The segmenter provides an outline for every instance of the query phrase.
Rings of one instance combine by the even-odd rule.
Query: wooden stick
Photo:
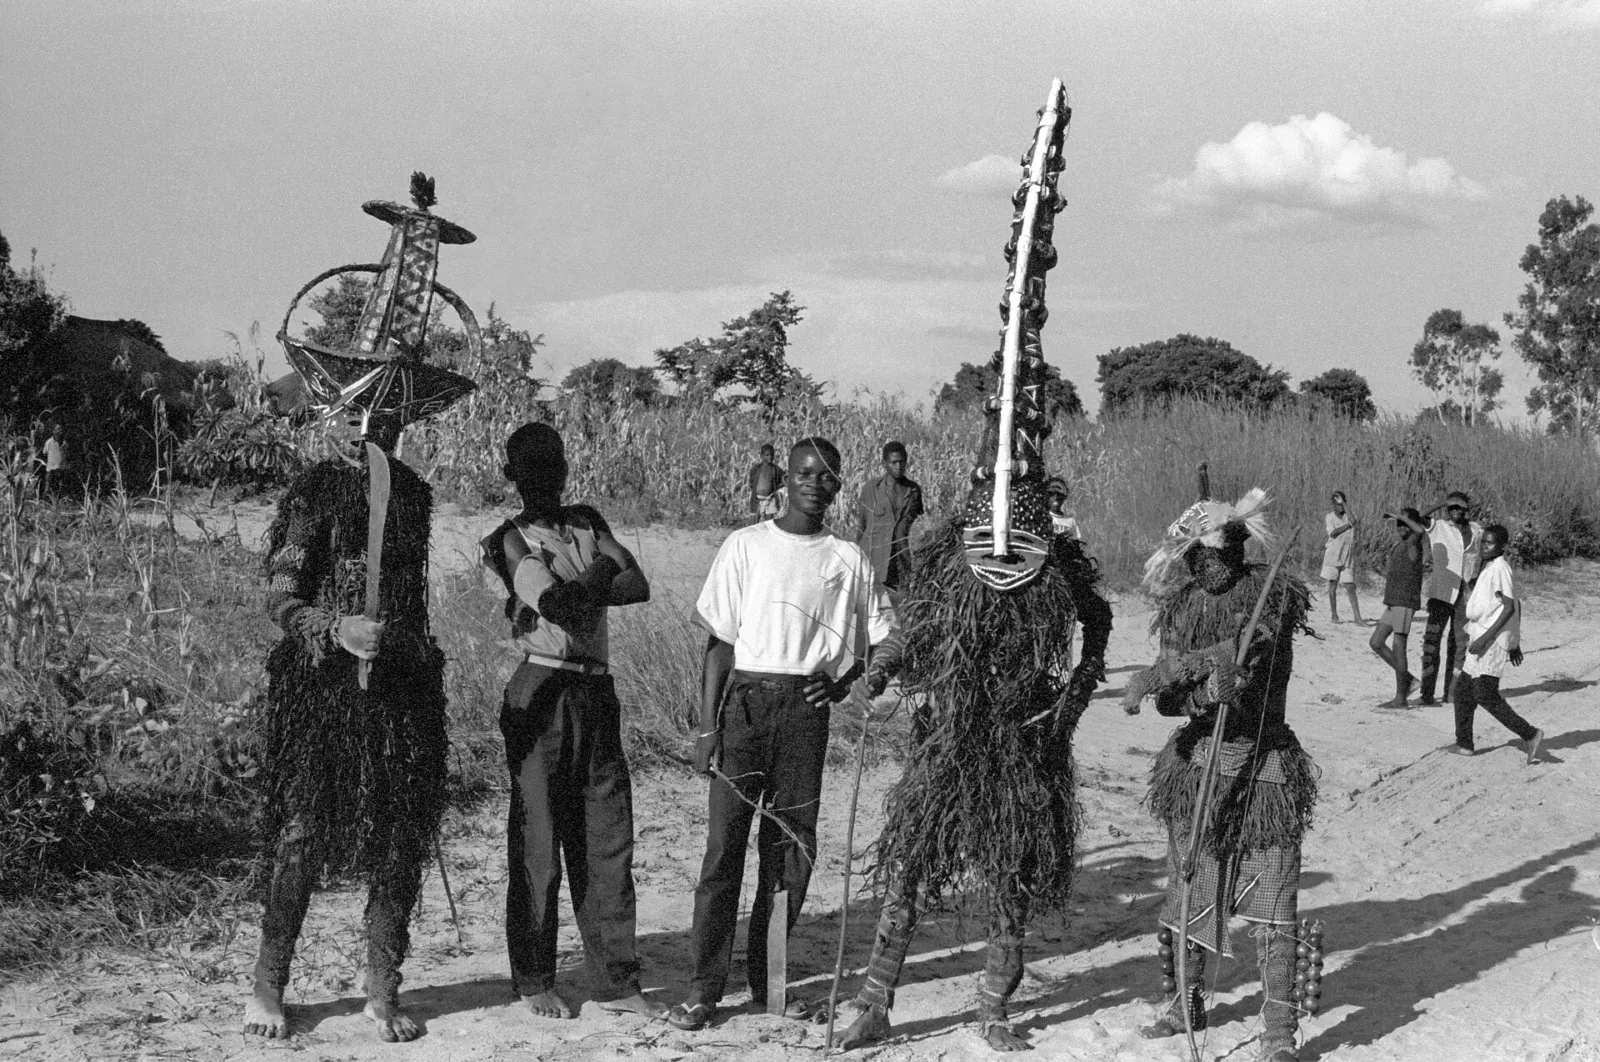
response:
[[[856,751],[856,767],[849,808],[843,875],[843,888],[840,916],[840,930],[834,971],[830,990],[824,1046],[824,1054],[833,1051],[833,1036],[838,995],[842,977],[847,941],[851,870],[854,852],[853,840],[857,814],[859,794],[864,770],[865,749],[873,716],[873,707],[866,697],[859,681],[851,687],[850,699],[862,712],[862,729],[858,739]]]
[[[458,916],[458,912],[449,881],[438,832],[436,832],[434,838],[434,849],[443,887],[447,900],[451,919],[457,938],[458,944],[464,946],[465,942]]]

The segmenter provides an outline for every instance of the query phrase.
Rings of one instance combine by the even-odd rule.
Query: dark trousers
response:
[[[633,835],[631,779],[620,736],[620,708],[611,678],[522,664],[508,683],[500,720],[512,783],[507,835],[509,881],[506,902],[506,934],[514,990],[524,996],[553,990],[556,978],[558,906],[564,856],[571,899],[598,999],[609,1000],[637,993],[639,972],[635,946],[636,906],[632,867]]]
[[[1433,699],[1436,687],[1447,696],[1450,694],[1452,677],[1465,657],[1466,637],[1466,604],[1469,588],[1463,583],[1453,601],[1429,598],[1427,602],[1427,619],[1423,637],[1421,659],[1420,694],[1424,699]],[[1440,651],[1448,627],[1449,639],[1445,646],[1445,659],[1442,683],[1440,679]]]
[[[756,803],[768,808],[758,828],[758,884],[752,907],[747,948],[747,978],[757,1000],[766,998],[767,928],[776,891],[787,890],[787,928],[792,931],[805,899],[816,851],[816,830],[830,714],[829,707],[807,705],[801,689],[811,676],[753,678],[735,672],[723,706],[721,771],[734,785],[715,778],[710,785],[707,849],[695,895],[692,936],[691,998],[714,1004],[722,998],[732,955],[748,836]]]
[[[1523,741],[1531,739],[1537,730],[1511,707],[1499,691],[1500,679],[1494,676],[1481,675],[1474,676],[1463,673],[1457,677],[1454,692],[1454,705],[1456,744],[1463,749],[1474,749],[1474,717],[1476,709],[1480,707]]]

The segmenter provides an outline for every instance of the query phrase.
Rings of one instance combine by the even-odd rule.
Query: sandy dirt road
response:
[[[1600,566],[1574,565],[1539,579],[1523,626],[1527,663],[1504,682],[1513,704],[1548,733],[1541,761],[1529,767],[1508,734],[1480,715],[1475,759],[1437,752],[1453,736],[1449,709],[1379,710],[1388,680],[1365,645],[1369,629],[1328,623],[1320,596],[1313,617],[1320,637],[1298,643],[1289,719],[1323,769],[1317,825],[1306,841],[1302,913],[1327,920],[1324,1012],[1304,1023],[1301,1059],[1600,1062],[1600,621]],[[340,889],[316,897],[288,997],[295,1038],[266,1045],[239,1033],[239,1015],[256,944],[256,910],[241,909],[232,939],[174,949],[161,957],[106,955],[0,990],[0,1059],[404,1059],[446,1062],[498,1059],[792,1060],[820,1055],[821,1028],[748,1013],[741,990],[728,998],[720,1021],[700,1033],[601,1012],[586,996],[577,930],[564,918],[562,991],[583,1005],[575,1021],[533,1019],[512,998],[500,929],[506,875],[501,807],[451,822],[446,854],[465,933],[458,944],[436,870],[429,873],[403,999],[427,1033],[409,1046],[377,1043],[360,1013],[360,892]],[[1069,915],[1033,926],[1016,1017],[1043,1059],[1183,1060],[1178,1041],[1143,1041],[1136,1028],[1152,1018],[1160,976],[1152,938],[1164,880],[1165,837],[1139,806],[1150,761],[1174,724],[1150,712],[1129,718],[1116,705],[1127,676],[1154,657],[1146,607],[1133,597],[1117,602],[1109,681],[1084,717],[1076,741],[1086,822],[1078,891]],[[674,773],[636,779],[639,939],[646,989],[668,1003],[681,997],[687,978],[687,933],[706,820],[704,783]],[[994,1058],[970,1027],[983,926],[948,917],[918,932],[894,1016],[896,1038],[858,1055],[883,1061]],[[817,875],[790,955],[803,997],[825,996],[839,929],[848,773],[833,772],[826,784]],[[648,528],[622,532],[656,582],[658,608],[685,609],[714,551],[718,536]],[[1249,943],[1222,970],[1205,1058],[1253,1058],[1260,1000]],[[486,518],[442,511],[435,526],[435,570],[469,565]],[[848,909],[850,968],[866,963],[878,905],[859,889]],[[867,773],[857,847],[877,834],[883,797],[898,773],[891,764]],[[239,512],[239,533],[248,545],[265,525],[264,509]]]

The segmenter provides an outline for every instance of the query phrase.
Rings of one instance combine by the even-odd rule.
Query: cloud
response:
[[[1018,158],[992,154],[947,171],[934,181],[937,186],[963,194],[980,196],[1007,195],[1014,193],[1021,180],[1022,168]]]
[[[1499,18],[1532,17],[1552,28],[1600,28],[1600,0],[1482,0],[1477,10],[1485,16]]]
[[[1247,227],[1278,228],[1332,222],[1426,224],[1426,206],[1446,201],[1483,199],[1487,194],[1483,184],[1458,174],[1444,158],[1426,157],[1410,161],[1403,151],[1379,146],[1338,117],[1324,112],[1311,119],[1300,114],[1279,125],[1250,122],[1228,143],[1207,142],[1197,151],[1193,170],[1184,178],[1168,178],[1155,188],[1157,213],[1198,213],[1235,221]]]
[[[1004,274],[980,278],[867,276],[826,271],[814,263],[770,261],[752,272],[753,281],[689,290],[628,290],[575,299],[506,306],[506,315],[545,335],[547,364],[535,368],[558,380],[571,368],[597,357],[615,357],[630,365],[652,364],[653,350],[719,332],[720,324],[758,307],[771,292],[789,289],[804,307],[802,323],[791,334],[790,361],[819,380],[835,382],[839,395],[862,385],[878,392],[903,393],[915,402],[925,398],[930,388],[950,379],[959,363],[983,361],[995,349],[1000,322],[995,308]],[[1118,316],[1135,306],[1064,283],[1050,288],[1051,319],[1045,338],[1046,354],[1084,389],[1091,389],[1093,369],[1086,341],[1069,326],[1075,321]],[[886,261],[896,262],[900,254],[888,251]]]

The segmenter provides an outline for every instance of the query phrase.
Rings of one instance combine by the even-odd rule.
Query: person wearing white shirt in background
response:
[[[1358,601],[1353,558],[1354,519],[1347,511],[1345,494],[1341,491],[1334,491],[1331,496],[1332,511],[1325,515],[1325,548],[1320,575],[1327,583],[1327,591],[1331,622],[1339,623],[1336,593],[1340,584],[1345,586],[1353,620],[1357,625],[1364,625]]]
[[[1446,750],[1461,755],[1475,754],[1473,724],[1476,708],[1481,707],[1524,742],[1528,764],[1535,762],[1544,734],[1513,710],[1498,689],[1506,665],[1521,666],[1523,656],[1520,646],[1521,604],[1517,597],[1512,570],[1504,555],[1509,533],[1505,527],[1496,523],[1482,530],[1483,567],[1465,607],[1468,647],[1454,690],[1456,742]]]
[[[1464,492],[1452,491],[1444,501],[1421,514],[1426,519],[1443,507],[1447,518],[1433,517],[1426,526],[1432,568],[1426,586],[1427,623],[1423,634],[1419,704],[1427,706],[1435,704],[1434,693],[1437,685],[1443,698],[1450,700],[1452,677],[1464,657],[1466,641],[1464,608],[1481,563],[1482,525],[1467,518],[1471,500]],[[1449,634],[1442,676],[1440,672],[1440,645],[1448,626]]]

